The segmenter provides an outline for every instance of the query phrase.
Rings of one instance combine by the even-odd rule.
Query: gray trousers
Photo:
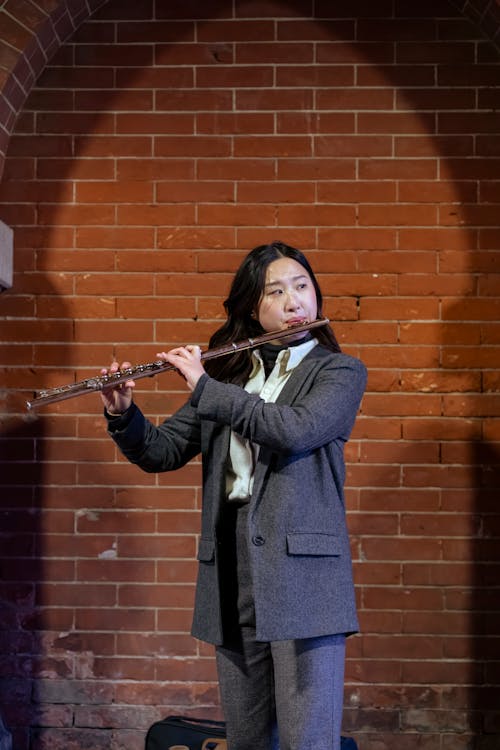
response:
[[[255,641],[255,620],[252,585],[248,558],[246,526],[248,506],[227,508],[220,531],[222,546],[221,571],[225,571],[222,591],[225,644],[215,649],[223,713],[227,726],[228,750],[339,750],[343,704],[345,635],[337,634],[305,639],[268,642]]]

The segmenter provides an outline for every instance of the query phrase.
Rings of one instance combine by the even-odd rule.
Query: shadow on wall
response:
[[[476,361],[471,361],[467,348],[457,341],[452,330],[442,342],[444,367],[453,372],[454,367],[470,370],[481,379],[477,385],[463,388],[463,392],[449,397],[449,411],[459,417],[457,443],[449,442],[448,449],[453,453],[440,459],[456,472],[456,483],[449,479],[442,510],[447,513],[468,515],[467,531],[462,530],[463,538],[457,539],[449,538],[443,542],[444,559],[456,560],[457,573],[445,573],[450,589],[444,591],[445,608],[456,617],[456,633],[460,635],[462,618],[470,640],[449,638],[445,644],[444,660],[469,660],[468,687],[462,691],[459,686],[443,693],[443,708],[450,710],[461,704],[461,692],[469,695],[464,707],[464,731],[471,731],[476,740],[471,747],[475,750],[497,750],[500,738],[500,668],[499,645],[500,619],[500,528],[499,523],[500,473],[499,426],[495,395],[498,391],[498,370],[494,334],[489,335],[488,326],[496,325],[495,298],[491,297],[492,305],[483,318],[484,324],[471,313],[478,344]],[[446,312],[448,321],[468,320],[463,308],[470,310],[471,296],[466,296]],[[476,276],[481,261],[476,259],[471,249],[471,277],[479,287],[487,287],[490,277],[493,285],[494,272],[490,276],[486,270]],[[476,239],[472,235],[470,248],[475,248]],[[470,222],[464,210],[465,224]],[[500,228],[496,232],[500,241]],[[450,635],[455,632],[451,624]]]
[[[20,420],[4,416],[0,421],[2,425],[2,438],[0,442],[2,473],[2,491],[0,495],[0,509],[2,520],[2,547],[0,557],[0,600],[0,628],[3,633],[1,640],[1,663],[0,702],[5,722],[13,734],[13,747],[28,748],[30,729],[33,720],[32,709],[33,680],[40,671],[45,654],[41,637],[44,626],[37,620],[38,589],[44,578],[43,552],[40,548],[40,517],[45,506],[43,493],[44,477],[44,445],[47,425],[43,420],[27,420],[20,424]]]
[[[499,746],[500,730],[500,663],[499,644],[500,622],[500,540],[499,517],[500,479],[500,451],[498,447],[498,435],[494,436],[492,442],[487,440],[487,429],[484,428],[483,439],[471,442],[471,462],[475,469],[477,491],[474,506],[478,521],[478,531],[472,546],[472,559],[474,563],[474,574],[470,621],[470,631],[473,642],[473,659],[477,669],[472,669],[475,687],[472,691],[472,708],[480,719],[480,724],[477,728],[478,734],[485,734],[480,750],[495,750]],[[485,414],[484,424],[485,428],[489,418]]]
[[[12,750],[12,735],[5,726],[2,719],[0,714],[0,750]]]
[[[16,368],[4,369],[9,390],[0,391],[0,449],[1,481],[0,504],[2,543],[0,553],[0,629],[2,633],[0,641],[0,702],[4,721],[11,733],[13,749],[30,747],[31,728],[40,719],[34,701],[36,679],[64,676],[62,663],[47,657],[46,631],[71,630],[74,626],[72,610],[60,610],[55,618],[41,613],[42,607],[51,606],[43,587],[47,579],[56,584],[74,580],[74,562],[48,560],[44,548],[44,514],[54,510],[55,503],[51,495],[50,485],[64,479],[47,471],[50,461],[47,451],[47,441],[66,436],[76,428],[59,435],[60,422],[49,417],[40,417],[26,410],[25,397],[32,395],[16,389]],[[52,314],[55,320],[71,318],[65,300],[52,286],[47,277],[38,285],[38,294],[52,298]],[[29,255],[34,258],[39,250],[50,245],[50,237],[44,229],[40,234],[39,248],[26,248],[22,239],[18,242],[15,264],[19,273],[19,261]],[[42,386],[35,365],[22,374],[26,385],[31,383],[33,392]],[[20,272],[18,285],[14,284],[13,292],[18,294],[22,285],[29,305],[37,296],[28,290],[29,284]],[[68,342],[57,346],[63,361],[70,361],[72,344]],[[17,356],[22,359],[23,342],[12,339],[11,352],[17,345],[21,353]],[[43,350],[43,340],[39,339],[39,348]],[[18,237],[24,236],[21,228]]]

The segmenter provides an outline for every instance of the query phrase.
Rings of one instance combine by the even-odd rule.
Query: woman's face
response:
[[[266,332],[285,329],[291,326],[314,321],[317,317],[317,301],[315,289],[312,280],[305,268],[298,262],[290,258],[284,257],[271,262],[267,268],[264,287],[257,309],[257,319]],[[298,333],[296,338],[302,338],[307,332]]]

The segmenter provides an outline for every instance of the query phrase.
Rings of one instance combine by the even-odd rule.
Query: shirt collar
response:
[[[292,347],[290,347],[279,354],[277,360],[284,369],[284,371],[289,371],[298,365],[302,360],[318,343],[317,339],[313,338],[299,345]]]
[[[276,362],[279,366],[280,372],[283,373],[295,368],[302,360],[318,343],[318,339],[312,338],[301,344],[281,350],[278,355]],[[262,359],[258,350],[253,350],[252,354],[253,362],[253,368],[250,377],[252,377],[260,367],[263,367]]]

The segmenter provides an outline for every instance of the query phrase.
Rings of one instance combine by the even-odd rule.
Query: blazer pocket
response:
[[[201,538],[198,547],[197,560],[201,562],[214,562],[215,556],[215,545],[214,540]]]
[[[295,532],[287,534],[287,552],[291,555],[332,556],[339,556],[341,553],[341,546],[339,538],[335,535],[320,533],[307,533]]]

